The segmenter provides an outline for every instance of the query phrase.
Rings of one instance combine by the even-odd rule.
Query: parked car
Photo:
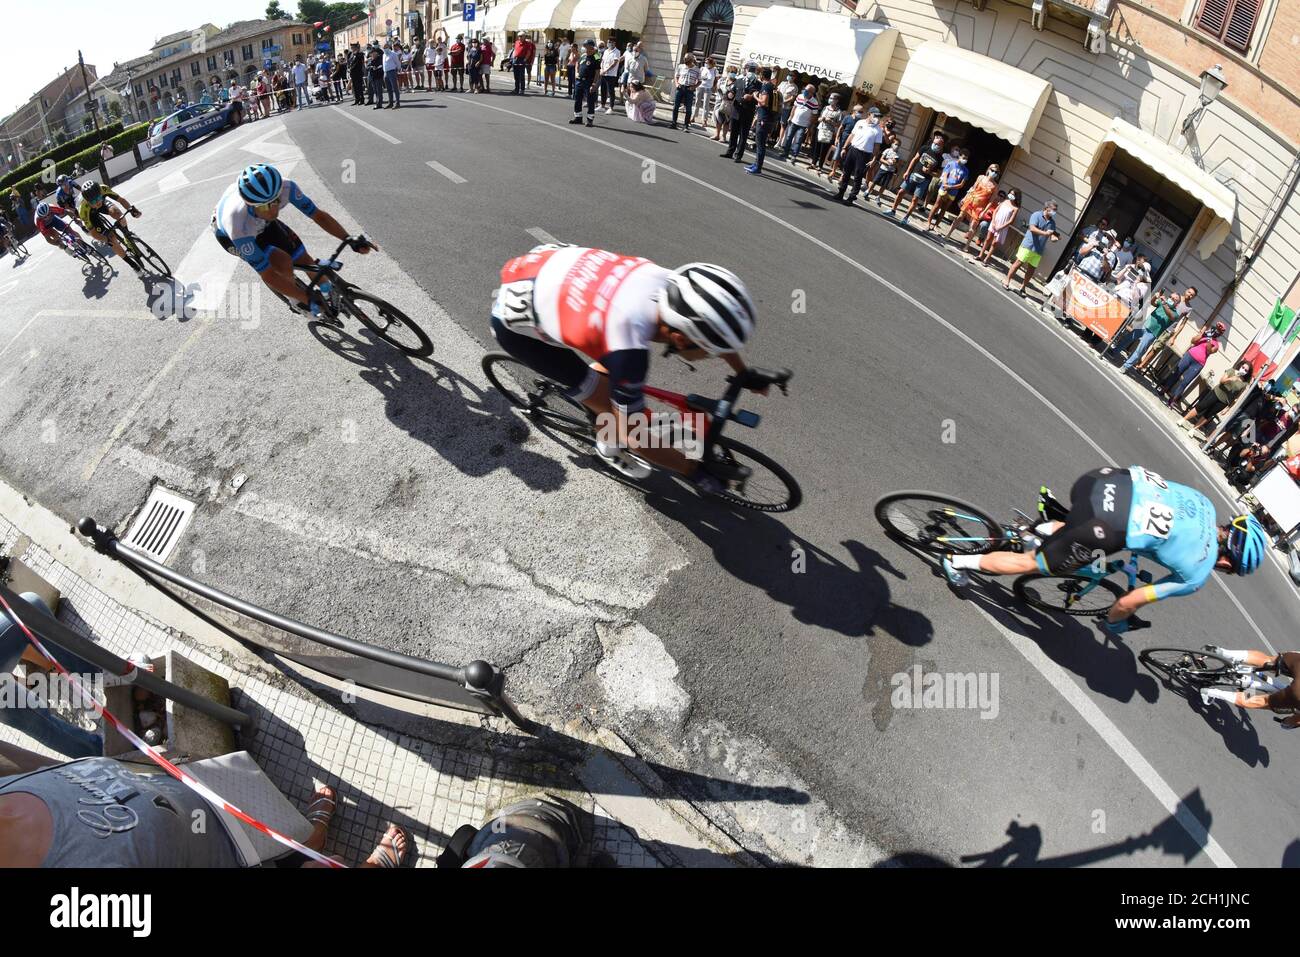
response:
[[[239,100],[225,103],[207,104],[193,104],[182,108],[155,123],[150,130],[148,145],[153,154],[168,157],[185,151],[194,140],[227,127],[237,126],[244,120],[243,105]]]

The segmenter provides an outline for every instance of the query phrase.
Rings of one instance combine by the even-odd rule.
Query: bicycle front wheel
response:
[[[1123,596],[1124,592],[1114,581],[1083,576],[1056,576],[1031,574],[1018,577],[1013,584],[1013,590],[1018,599],[1035,608],[1080,617],[1095,616],[1108,610],[1116,599]]]
[[[801,503],[802,493],[798,483],[786,469],[767,456],[750,447],[725,437],[719,437],[713,446],[715,454],[728,466],[746,466],[752,473],[745,479],[732,482],[713,496],[745,508],[767,512],[785,512],[793,510]]]
[[[575,436],[594,439],[594,432],[590,414],[586,407],[564,395],[562,385],[542,375],[513,357],[500,353],[485,355],[481,362],[485,374],[491,384],[512,404],[543,424]]]
[[[338,299],[341,309],[356,318],[384,341],[411,357],[425,357],[433,353],[433,344],[425,332],[400,310],[383,300],[352,286],[339,286]]]
[[[171,277],[172,273],[168,264],[148,243],[133,233],[128,233],[127,240],[127,251],[132,253],[142,267],[164,277]]]
[[[1184,683],[1200,686],[1215,685],[1235,675],[1233,664],[1226,659],[1209,652],[1170,648],[1153,648],[1140,652],[1139,659],[1143,664],[1163,675],[1171,684]]]
[[[925,491],[901,491],[886,495],[878,500],[874,508],[875,515],[888,534],[920,550],[933,554],[983,554],[1001,547],[1007,540],[1001,525],[985,513],[963,501],[939,494]]]

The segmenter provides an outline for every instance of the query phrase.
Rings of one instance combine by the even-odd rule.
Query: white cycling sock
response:
[[[1221,657],[1236,664],[1244,663],[1248,654],[1247,650],[1233,650],[1217,647],[1211,652]]]
[[[1220,688],[1202,689],[1201,695],[1204,701],[1215,700],[1222,700],[1230,704],[1235,704],[1238,692],[1232,690]]]
[[[1057,523],[1053,522],[1044,522],[1034,527],[1035,533],[1043,538],[1048,537],[1054,533],[1056,529]]]
[[[960,555],[953,555],[950,559],[950,563],[953,567],[959,569],[980,570],[980,555],[972,555],[962,554]]]

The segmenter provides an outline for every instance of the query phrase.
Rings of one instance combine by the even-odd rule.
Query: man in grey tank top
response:
[[[44,766],[24,773],[0,778],[0,867],[31,866],[54,867],[239,867],[242,862],[215,809],[189,788],[165,774],[101,757]]]

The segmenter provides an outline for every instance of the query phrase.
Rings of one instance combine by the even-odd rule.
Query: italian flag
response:
[[[1275,361],[1287,344],[1293,340],[1300,331],[1300,325],[1295,311],[1282,303],[1279,298],[1266,323],[1259,330],[1243,354],[1242,359],[1251,363],[1252,368],[1257,377],[1266,379],[1277,371]]]

